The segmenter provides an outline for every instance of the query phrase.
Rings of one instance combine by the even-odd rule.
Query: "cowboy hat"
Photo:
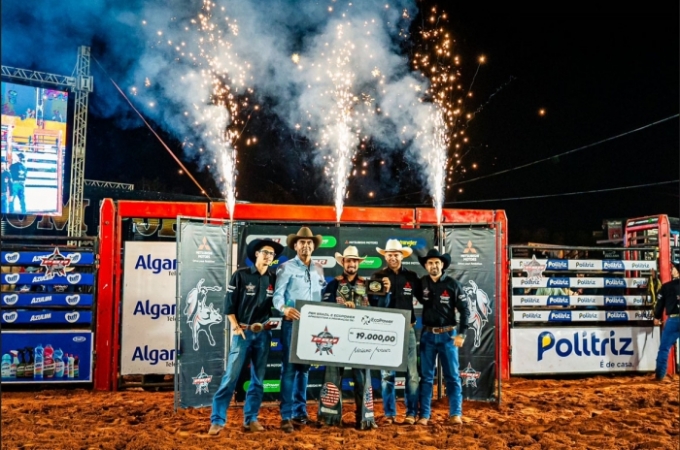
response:
[[[314,243],[315,248],[318,248],[322,241],[322,235],[313,235],[312,231],[307,227],[302,227],[296,234],[292,234],[288,235],[287,240],[287,246],[294,250],[294,246],[296,242],[300,239],[311,239]]]
[[[386,244],[385,249],[383,249],[376,247],[378,253],[384,256],[386,252],[401,252],[404,257],[407,257],[411,255],[413,251],[410,247],[403,247],[401,243],[398,239],[389,239]]]
[[[443,264],[443,269],[441,270],[446,270],[450,264],[451,260],[450,255],[446,253],[442,254],[436,249],[432,248],[434,249],[429,250],[426,255],[418,258],[419,261],[422,266],[425,267],[426,262],[430,259],[436,258],[441,260]]]
[[[256,262],[256,257],[255,253],[265,246],[269,246],[272,247],[275,253],[274,258],[278,257],[283,251],[283,246],[280,244],[268,238],[262,239],[255,239],[251,241],[248,245],[246,250],[247,256],[252,262]]]
[[[360,258],[358,250],[355,246],[348,246],[344,251],[342,255],[338,252],[335,253],[335,258],[338,263],[342,265],[345,258],[346,259],[350,259],[362,261],[368,257],[366,256]]]

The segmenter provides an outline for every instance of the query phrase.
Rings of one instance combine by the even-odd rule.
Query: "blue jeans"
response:
[[[224,426],[227,420],[227,411],[242,369],[247,360],[251,362],[250,381],[244,407],[244,426],[258,420],[258,415],[264,392],[263,381],[271,344],[272,332],[267,330],[257,333],[245,330],[246,339],[238,335],[232,337],[226,372],[222,379],[221,383],[213,398],[211,423],[217,425]]]
[[[667,368],[670,349],[680,337],[680,317],[669,317],[664,325],[656,361],[656,375],[657,379],[663,379],[667,372]]]
[[[405,389],[406,415],[416,417],[418,408],[418,394],[419,380],[417,358],[415,329],[411,326],[408,336],[408,343],[407,366]],[[396,417],[396,407],[395,380],[396,372],[392,371],[381,371],[382,381],[382,393],[381,391],[385,417],[393,418]]]
[[[293,322],[286,320],[282,320],[281,333],[282,353],[281,379],[280,392],[280,411],[282,420],[289,420],[295,418],[308,417],[306,406],[307,396],[308,373],[310,369],[310,365],[296,364],[289,363],[289,357],[291,349]]]
[[[446,383],[446,393],[449,399],[449,416],[462,416],[462,386],[459,371],[458,348],[453,344],[453,339],[456,335],[456,330],[445,333],[435,334],[431,332],[423,331],[421,335],[420,344],[421,373],[420,390],[420,417],[429,419],[431,414],[431,404],[435,371],[436,358],[437,354],[441,362],[443,372]]]

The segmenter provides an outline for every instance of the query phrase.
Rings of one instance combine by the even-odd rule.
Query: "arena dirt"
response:
[[[500,406],[475,402],[464,402],[464,425],[456,426],[446,424],[448,409],[446,399],[434,402],[432,419],[427,427],[397,424],[380,426],[378,430],[363,432],[352,429],[353,407],[346,404],[343,428],[327,428],[320,430],[309,425],[290,435],[279,431],[280,420],[277,407],[264,407],[260,416],[265,432],[255,434],[242,431],[242,411],[240,407],[230,408],[228,426],[216,437],[208,436],[210,408],[173,411],[173,393],[144,391],[98,392],[82,390],[51,390],[39,392],[2,392],[2,449],[137,449],[142,450],[191,449],[401,449],[526,449],[530,450],[615,449],[676,449],[680,448],[679,395],[678,376],[668,383],[656,383],[650,375],[645,376],[597,377],[579,380],[540,380],[514,379],[502,385],[502,402]],[[378,418],[382,412],[379,400],[376,404]],[[401,402],[398,410],[403,420],[404,409]],[[310,408],[310,413],[314,418],[317,408]]]

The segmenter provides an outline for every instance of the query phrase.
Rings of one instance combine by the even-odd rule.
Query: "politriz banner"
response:
[[[175,350],[176,282],[175,278],[177,269],[176,246],[175,242],[126,242],[124,253],[124,273],[122,298],[121,363],[121,374],[173,374],[176,360]]]
[[[179,227],[177,252],[178,256],[177,305],[177,348],[180,358],[176,371],[175,405],[180,408],[210,406],[213,396],[219,386],[225,367],[225,319],[224,312],[227,277],[228,247],[231,242],[228,226],[207,225],[202,223],[182,222]]]
[[[512,375],[534,374],[597,373],[629,371],[654,371],[655,361],[660,341],[660,327],[604,327],[600,328],[562,327],[542,327],[540,328],[517,328],[511,330],[511,340],[512,352],[511,371]]]
[[[469,327],[464,345],[459,351],[459,367],[463,391],[463,398],[486,401],[496,401],[495,386],[497,376],[495,359],[496,349],[496,303],[495,294],[496,276],[495,251],[496,239],[495,230],[487,228],[483,229],[469,229],[447,228],[445,238],[447,253],[451,255],[452,263],[446,272],[462,283],[470,313],[468,323]]]

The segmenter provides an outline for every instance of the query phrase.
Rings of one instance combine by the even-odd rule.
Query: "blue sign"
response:
[[[92,321],[92,311],[75,311],[53,310],[12,310],[10,311],[4,310],[0,316],[0,322],[3,324],[90,324]]]
[[[547,283],[547,287],[568,287],[570,286],[570,282],[569,278],[563,277],[551,277],[553,278],[548,278]]]
[[[7,285],[21,284],[22,285],[94,285],[94,274],[90,273],[77,273],[73,272],[63,276],[53,276],[42,273],[20,273],[2,274],[0,280],[0,284]]]
[[[551,311],[549,315],[548,321],[551,322],[570,322],[572,319],[572,315],[571,311]]]
[[[1,354],[9,356],[11,366],[7,373],[3,372],[2,383],[28,383],[32,384],[41,383],[75,383],[92,382],[92,364],[93,342],[92,333],[88,331],[2,331]]]
[[[612,260],[603,260],[602,265],[603,270],[606,271],[624,271],[625,267],[622,261]]]
[[[568,270],[568,261],[566,260],[548,260],[546,265],[546,269],[548,270],[559,271],[564,271]]]
[[[42,292],[38,293],[4,293],[0,294],[0,305],[3,307],[15,307],[19,308],[30,307],[51,307],[56,306],[87,307],[91,307],[93,303],[93,294],[73,293],[63,293]]]
[[[570,300],[569,296],[560,295],[557,295],[553,296],[549,296],[547,300],[547,305],[550,306],[569,306],[570,304]]]
[[[56,254],[63,256],[64,262],[69,261],[65,266],[84,265],[93,265],[95,258],[93,253],[85,252],[69,252],[61,253],[56,249],[58,251],[46,252],[16,252],[2,251],[0,258],[3,264],[32,265],[40,265],[44,260],[48,260]]]

